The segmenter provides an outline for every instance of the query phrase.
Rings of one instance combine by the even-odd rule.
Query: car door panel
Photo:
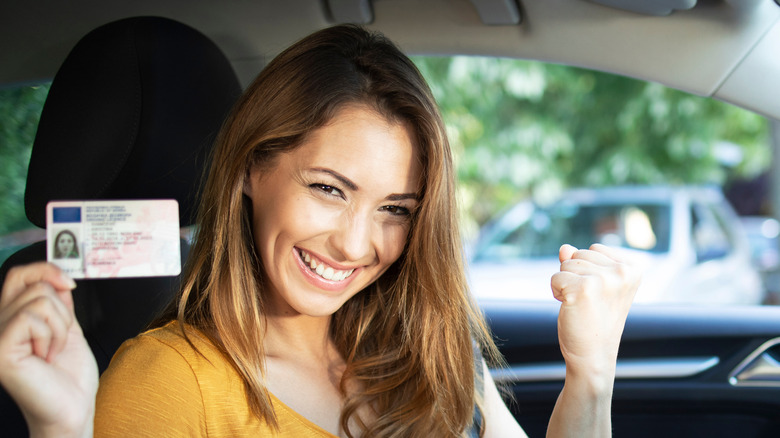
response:
[[[719,437],[759,437],[780,436],[780,377],[772,373],[780,355],[780,347],[766,343],[780,337],[780,308],[750,306],[706,307],[635,306],[629,315],[620,349],[613,401],[613,437],[689,437],[696,436]],[[510,408],[531,437],[544,435],[552,409],[563,384],[564,365],[557,341],[556,326],[558,308],[557,304],[509,302],[481,302],[507,365],[507,369],[493,370],[494,378],[505,385],[514,398]],[[762,382],[735,385],[730,382],[733,372],[748,358],[762,361],[757,375],[764,374]],[[765,354],[750,356],[762,347],[769,347]]]

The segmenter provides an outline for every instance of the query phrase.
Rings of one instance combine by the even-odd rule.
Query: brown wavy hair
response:
[[[340,386],[345,399],[340,421],[345,434],[372,437],[462,436],[471,424],[475,405],[480,403],[475,391],[475,344],[490,359],[499,357],[483,319],[467,289],[457,216],[452,158],[443,123],[429,88],[412,62],[389,39],[356,26],[344,25],[323,29],[297,42],[270,62],[240,98],[219,135],[200,207],[198,232],[186,266],[181,293],[158,324],[173,319],[200,329],[220,348],[243,378],[250,408],[259,417],[276,426],[269,395],[257,370],[264,370],[265,291],[261,262],[254,248],[251,224],[251,200],[241,191],[251,166],[274,166],[275,157],[300,145],[309,133],[330,121],[341,107],[356,104],[367,106],[390,120],[404,122],[412,129],[424,171],[420,206],[414,216],[404,253],[379,279],[349,300],[332,317],[330,335],[347,364]],[[356,413],[365,406],[375,415],[367,422]],[[346,391],[347,381],[357,382],[357,391]],[[361,430],[348,429],[352,420]]]

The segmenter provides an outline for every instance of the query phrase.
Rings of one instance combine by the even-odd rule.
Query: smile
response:
[[[350,277],[350,276],[354,271],[354,269],[346,270],[337,270],[332,267],[327,265],[323,262],[316,259],[304,250],[298,249],[299,254],[301,258],[313,273],[314,273],[326,280],[333,281],[342,281]]]

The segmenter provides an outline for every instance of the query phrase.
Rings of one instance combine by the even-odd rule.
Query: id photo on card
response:
[[[84,278],[84,273],[82,232],[81,211],[81,206],[52,207],[51,220],[47,225],[47,259],[58,266],[69,275],[75,278]]]
[[[54,241],[51,243],[53,252],[53,259],[76,259],[80,258],[81,251],[79,249],[79,237],[77,237],[77,231],[65,228],[56,233]]]

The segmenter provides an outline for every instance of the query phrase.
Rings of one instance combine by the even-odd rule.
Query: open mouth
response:
[[[314,273],[324,279],[330,281],[342,281],[350,277],[354,271],[354,269],[346,270],[337,270],[317,259],[305,251],[298,248],[299,255],[309,269]]]

